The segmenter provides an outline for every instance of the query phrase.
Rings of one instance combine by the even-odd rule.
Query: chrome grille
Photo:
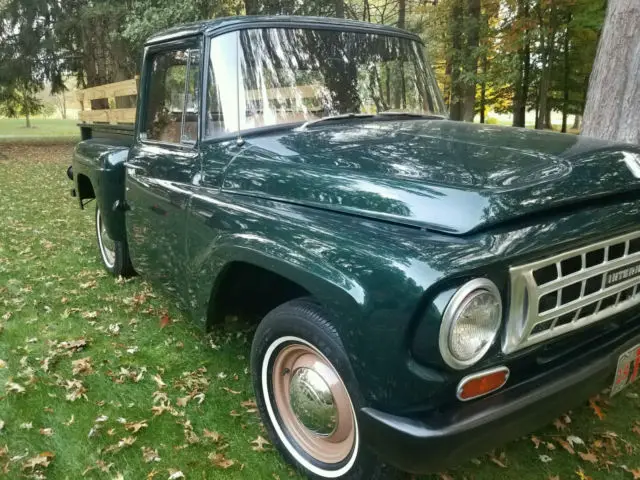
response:
[[[583,327],[630,308],[640,303],[640,232],[634,232],[525,265],[510,268],[511,286],[510,311],[503,346],[504,353],[510,353]]]

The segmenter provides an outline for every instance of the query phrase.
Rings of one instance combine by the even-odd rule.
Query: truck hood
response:
[[[640,147],[607,142],[585,137],[522,129],[438,120],[394,120],[336,124],[256,136],[247,139],[247,146],[226,167],[222,187],[224,191],[250,195],[410,225],[453,234],[463,234],[543,211],[623,196],[640,194],[640,181],[634,174],[640,175]]]

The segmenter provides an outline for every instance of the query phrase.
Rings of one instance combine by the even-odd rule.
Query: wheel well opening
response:
[[[81,174],[77,176],[78,194],[80,199],[95,198],[95,193],[92,184],[90,180],[87,176]]]
[[[229,317],[237,316],[247,323],[256,323],[270,311],[279,305],[294,299],[311,295],[308,291],[298,284],[278,274],[260,267],[244,262],[233,262],[224,271],[214,287],[209,303],[207,314],[207,330],[224,322]]]

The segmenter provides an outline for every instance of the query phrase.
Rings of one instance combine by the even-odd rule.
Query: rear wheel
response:
[[[390,478],[391,471],[386,469],[374,455],[361,442],[356,413],[361,404],[359,391],[343,346],[336,332],[327,320],[321,307],[308,299],[298,299],[277,307],[264,318],[257,329],[252,346],[251,365],[257,403],[264,423],[274,445],[287,460],[310,478],[334,478],[356,480]]]
[[[96,204],[96,213],[95,217],[96,231],[96,236],[102,262],[106,270],[115,276],[119,276],[128,277],[134,275],[134,271],[128,253],[128,248],[125,241],[120,241],[114,240],[110,237],[103,220],[102,213]]]

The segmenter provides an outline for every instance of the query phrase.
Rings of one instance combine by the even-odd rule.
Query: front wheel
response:
[[[96,204],[95,226],[96,224],[96,236],[102,262],[106,270],[115,276],[129,277],[135,275],[129,256],[126,241],[118,241],[111,239],[104,223],[102,215],[98,206]]]
[[[308,299],[299,299],[284,304],[271,311],[260,323],[254,337],[251,355],[251,366],[256,399],[263,421],[274,445],[288,461],[309,477],[318,479],[333,478],[356,480],[389,478],[389,473],[374,455],[361,444],[356,412],[360,405],[359,392],[345,350],[336,332],[327,320],[321,307]]]

